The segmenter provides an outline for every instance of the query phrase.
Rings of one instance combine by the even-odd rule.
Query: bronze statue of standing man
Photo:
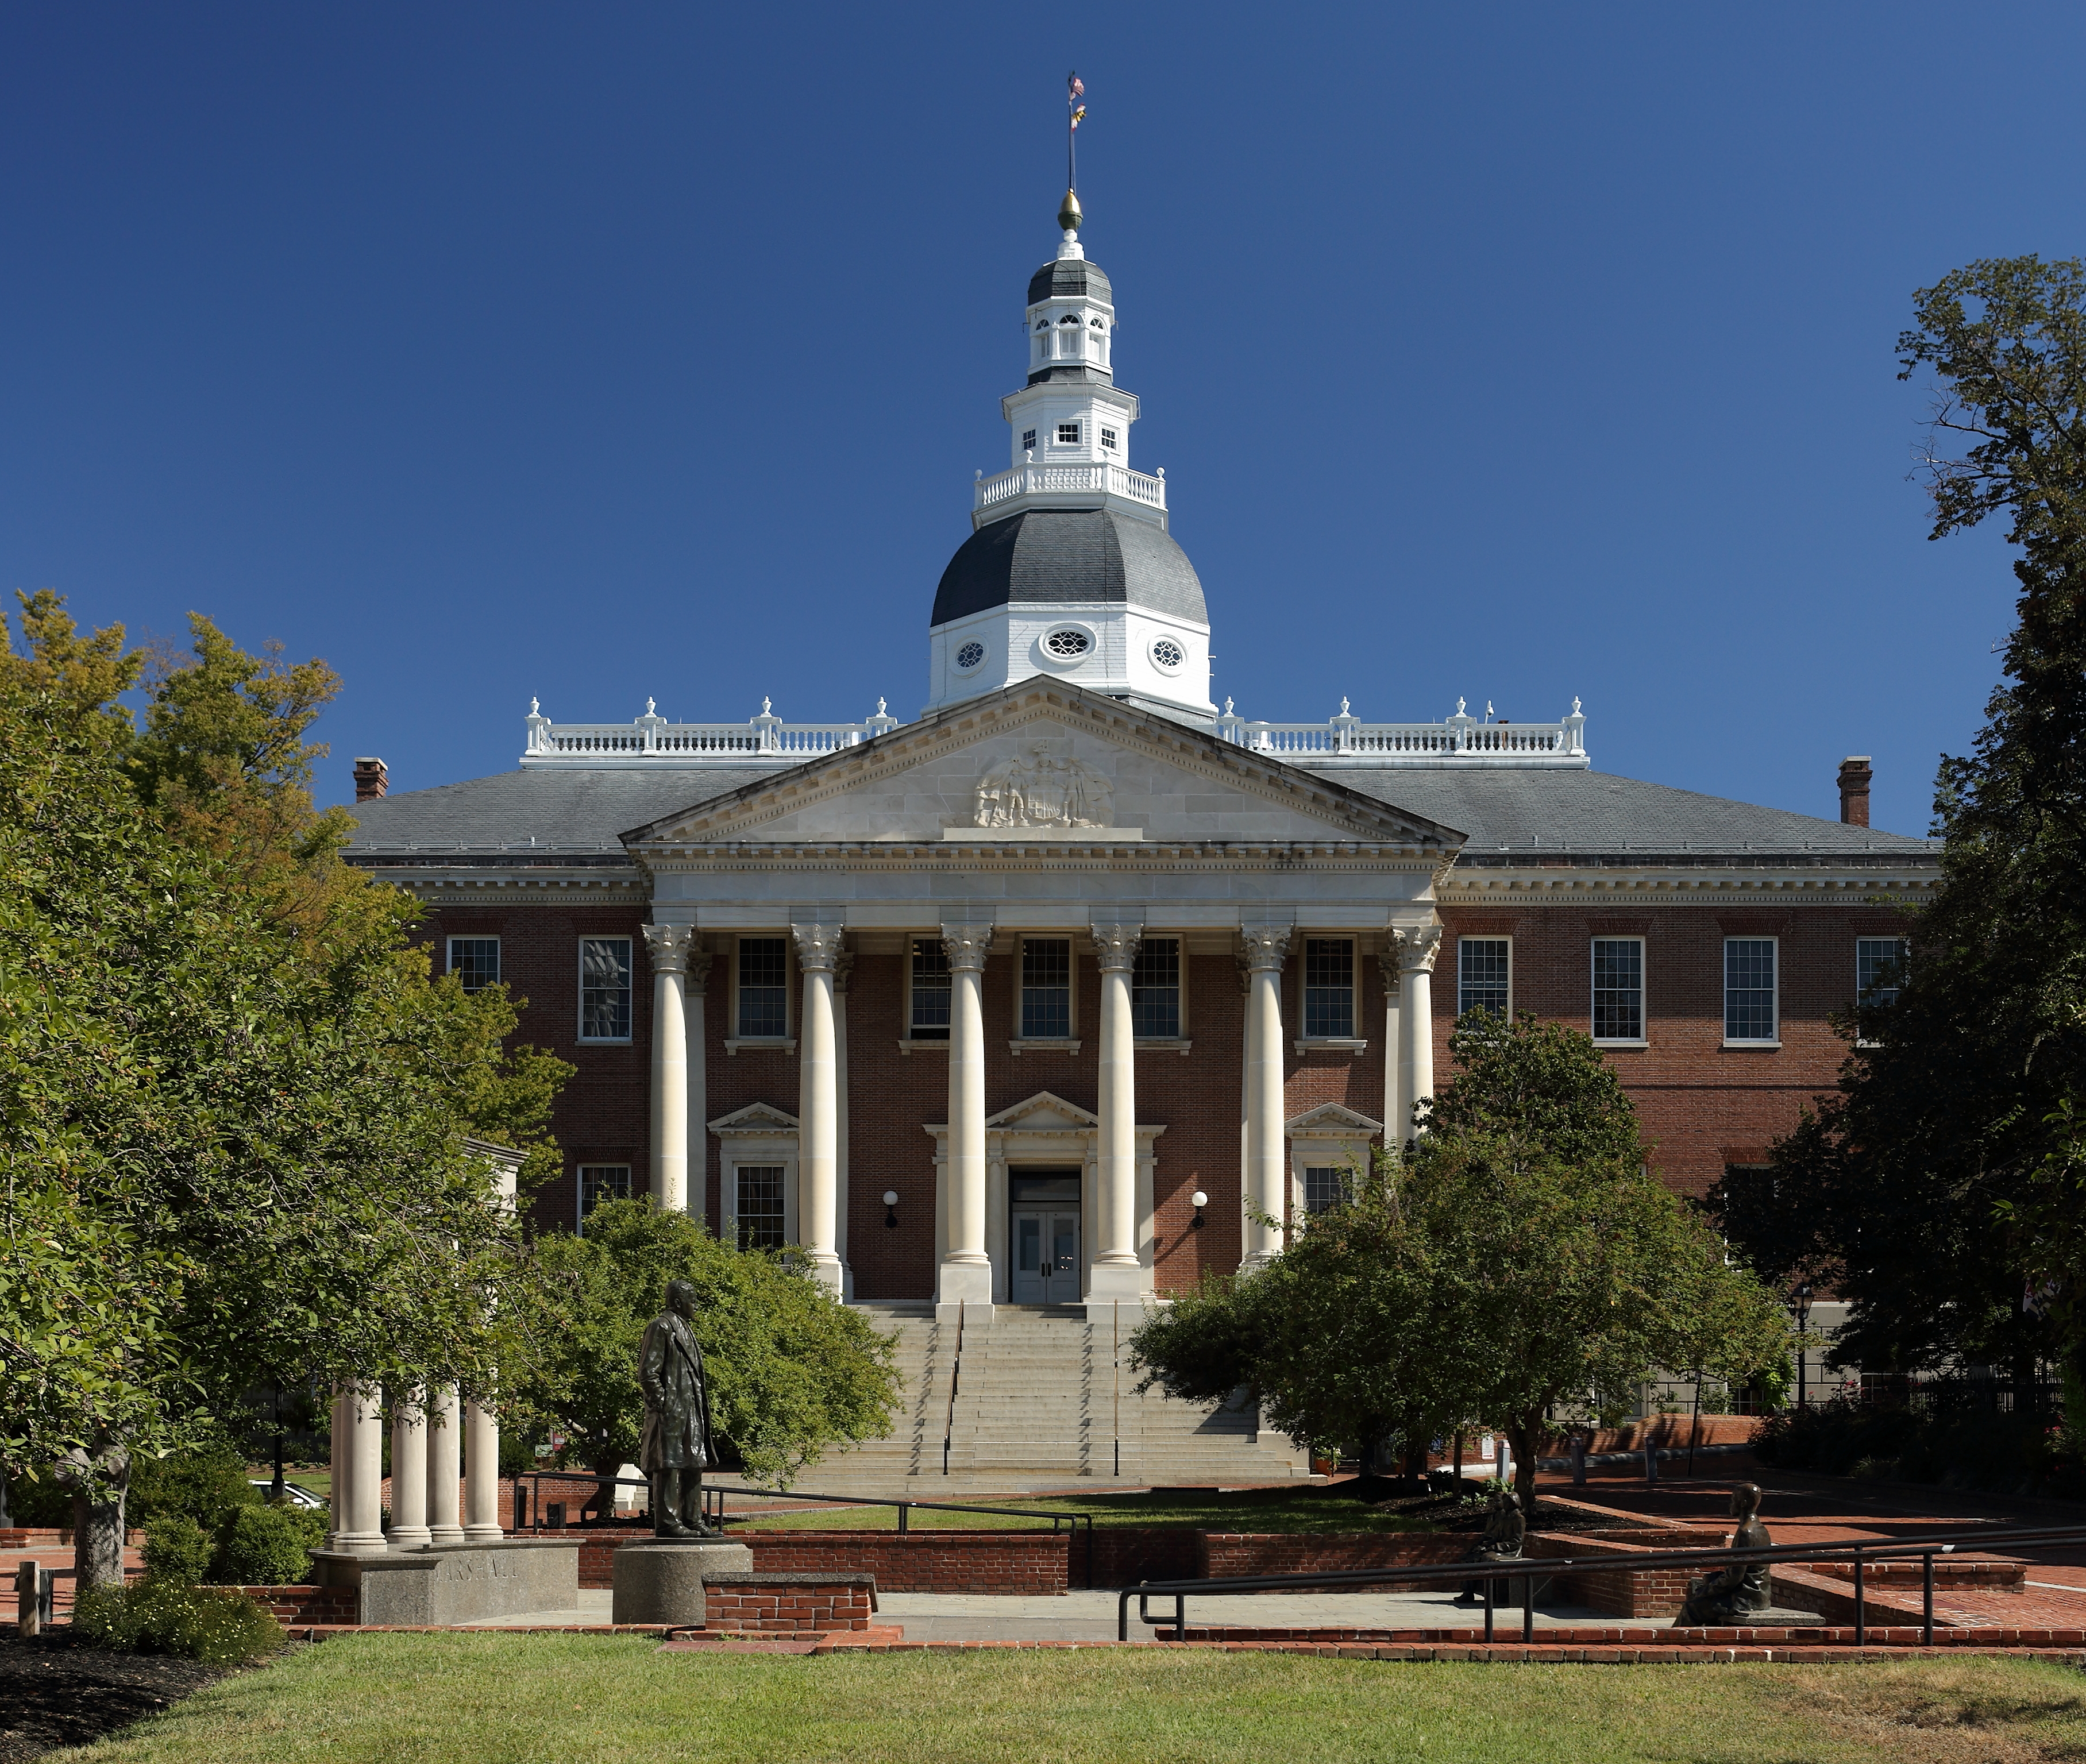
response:
[[[651,1515],[655,1537],[713,1537],[700,1515],[701,1472],[717,1463],[701,1353],[691,1326],[696,1309],[696,1291],[692,1282],[678,1278],[667,1283],[665,1311],[646,1327],[641,1350],[639,1377],[645,1406],[641,1460],[649,1481]]]

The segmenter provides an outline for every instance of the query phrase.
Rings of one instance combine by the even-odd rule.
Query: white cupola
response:
[[[1113,383],[1115,308],[1109,277],[1087,258],[1076,232],[1083,215],[1070,190],[1058,216],[1063,234],[1056,257],[1031,276],[1024,321],[1027,384],[1000,402],[1009,431],[1011,470],[974,484],[973,533],[943,572],[931,622],[930,711],[1041,674],[1066,678],[1093,691],[1202,719],[1215,717],[1210,696],[1209,627],[1198,578],[1169,532],[1164,473],[1149,476],[1130,470],[1128,446],[1139,402]]]

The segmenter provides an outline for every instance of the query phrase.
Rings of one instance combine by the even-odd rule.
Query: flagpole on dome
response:
[[[1067,135],[1067,167],[1068,189],[1058,219],[1068,235],[1075,232],[1083,217],[1076,195],[1076,130],[1087,115],[1085,106],[1081,102],[1085,87],[1075,70],[1067,74],[1068,131]]]

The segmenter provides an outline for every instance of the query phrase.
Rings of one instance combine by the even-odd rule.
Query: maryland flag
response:
[[[1075,130],[1087,114],[1086,106],[1080,105],[1074,109],[1071,120],[1071,125]]]

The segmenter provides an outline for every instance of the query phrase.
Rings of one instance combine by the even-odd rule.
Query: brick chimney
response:
[[[355,789],[355,801],[359,803],[383,798],[387,793],[388,778],[385,762],[380,758],[364,757],[355,759],[353,774]],[[1862,820],[1866,825],[1866,798],[1864,795]]]
[[[1841,763],[1838,774],[1841,823],[1867,828],[1870,824],[1869,808],[1872,770],[1869,756],[1848,756]],[[377,793],[381,794],[380,762],[380,787]]]

